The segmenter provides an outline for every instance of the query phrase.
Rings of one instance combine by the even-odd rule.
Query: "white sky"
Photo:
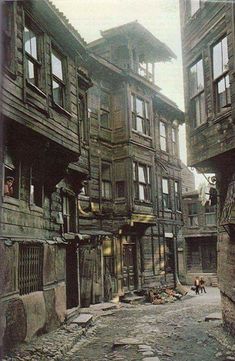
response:
[[[183,82],[182,67],[181,44],[179,12],[179,4],[178,0],[52,0],[58,9],[63,12],[70,22],[77,30],[87,43],[100,38],[100,30],[104,30],[136,20],[149,30],[155,36],[170,47],[178,58],[168,63],[158,63],[156,67],[156,84],[162,88],[162,92],[177,104],[181,110],[184,110]],[[183,125],[180,130],[180,152],[181,158],[186,164],[186,153],[185,130]],[[196,176],[196,185],[200,182],[203,176]]]

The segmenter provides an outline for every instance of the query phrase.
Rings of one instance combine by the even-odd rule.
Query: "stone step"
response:
[[[68,309],[66,310],[65,319],[67,324],[70,324],[74,318],[75,319],[78,315],[78,307],[73,307],[75,308]]]
[[[125,296],[121,301],[121,302],[131,304],[139,304],[144,303],[146,299],[145,296],[137,296],[134,295],[130,296]]]
[[[205,317],[205,321],[207,322],[209,321],[213,321],[222,320],[222,312],[216,312],[211,314],[210,314]]]
[[[93,315],[84,313],[81,313],[80,315],[73,320],[72,321],[71,323],[73,324],[77,324],[79,326],[84,328],[90,325],[92,321],[93,317]]]

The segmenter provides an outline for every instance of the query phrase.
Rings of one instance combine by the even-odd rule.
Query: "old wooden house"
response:
[[[66,20],[49,1],[7,1],[2,4],[2,38],[1,47],[3,51],[2,68],[1,126],[3,131],[1,154],[1,196],[0,277],[1,311],[0,343],[6,349],[16,342],[31,338],[36,333],[49,331],[65,320],[66,310],[79,304],[79,297],[77,277],[77,254],[76,249],[78,230],[78,218],[77,195],[88,172],[87,156],[84,162],[76,163],[82,154],[80,141],[81,131],[79,127],[79,120],[83,110],[83,104],[78,98],[91,86],[91,82],[83,65],[86,54],[85,42]]]
[[[217,236],[216,205],[211,206],[208,202],[203,205],[197,190],[193,192],[188,192],[183,194],[182,199],[182,207],[184,224],[182,230],[183,242],[182,253],[183,260],[182,269],[180,273],[180,278],[184,283],[192,285],[196,276],[203,277],[207,285],[217,285]]]
[[[93,281],[86,281],[88,296],[82,293],[82,302],[89,303],[103,298],[107,299],[151,285],[169,284],[173,286],[176,267],[176,239],[181,223],[181,183],[178,144],[178,125],[184,121],[184,115],[171,100],[161,94],[154,75],[154,68],[158,62],[169,60],[175,56],[170,49],[156,38],[137,22],[133,22],[102,32],[101,38],[89,44],[90,57],[89,64],[93,85],[88,92],[89,132],[85,129],[83,148],[89,148],[90,178],[84,185],[83,191],[79,196],[79,233],[90,235],[89,245],[92,250],[87,262],[93,257],[94,272],[89,271],[87,277],[93,274]]]
[[[222,301],[222,307],[224,323],[231,332],[235,335],[235,218],[234,214],[235,210],[235,107],[235,80],[234,76],[235,66],[234,48],[235,40],[235,5],[233,1],[189,1],[181,0],[180,5],[185,88],[186,119],[188,151],[188,164],[201,172],[214,172],[216,176],[217,195],[212,193],[213,204],[217,202],[218,228],[218,272]]]

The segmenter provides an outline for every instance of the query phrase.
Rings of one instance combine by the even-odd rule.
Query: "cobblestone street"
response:
[[[45,360],[82,361],[103,361],[107,360],[128,361],[214,361],[235,361],[235,349],[234,340],[226,335],[221,326],[221,321],[215,321],[205,322],[205,316],[220,311],[220,296],[217,288],[207,288],[207,294],[196,295],[191,291],[183,300],[163,305],[154,305],[148,304],[134,305],[122,304],[120,308],[94,315],[94,324],[86,330],[74,325],[63,327],[59,330],[35,339],[31,344],[22,346],[21,350],[13,353],[4,360],[13,361],[20,360],[41,361]]]
[[[95,360],[99,361],[108,360],[117,360],[136,361],[140,360],[153,361],[168,361],[172,360],[177,361],[214,361],[235,360],[235,346],[231,347],[233,343],[232,339],[225,338],[225,334],[221,330],[221,322],[217,321],[205,322],[204,319],[208,314],[219,311],[219,294],[218,289],[210,288],[206,294],[195,296],[187,296],[185,300],[177,302],[177,304],[169,304],[161,306],[143,305],[123,307],[112,315],[98,320],[95,327],[91,330],[87,340],[79,343],[72,349],[67,356],[66,361],[76,360],[87,361]]]

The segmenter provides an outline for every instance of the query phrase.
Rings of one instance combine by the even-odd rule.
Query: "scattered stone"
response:
[[[82,328],[86,327],[91,324],[93,317],[91,314],[87,314],[83,313],[85,314],[81,314],[70,323],[75,324],[77,324],[79,326],[84,327]]]
[[[160,361],[160,359],[156,356],[152,357],[147,357],[142,360],[144,361]]]
[[[113,346],[116,347],[128,345],[138,345],[142,343],[142,341],[135,339],[137,338],[133,338],[129,337],[131,338],[125,338],[114,341]]]
[[[152,350],[152,347],[148,345],[139,345],[139,349],[141,350],[148,351]]]
[[[235,356],[227,356],[226,359],[226,361],[235,361]]]
[[[143,356],[154,356],[154,352],[150,351],[145,351],[144,353],[143,351]]]
[[[205,320],[206,322],[211,321],[222,320],[222,313],[220,312],[216,312],[211,314],[210,314],[205,317]]]
[[[222,352],[217,352],[215,355],[217,358],[222,356],[223,355]]]

